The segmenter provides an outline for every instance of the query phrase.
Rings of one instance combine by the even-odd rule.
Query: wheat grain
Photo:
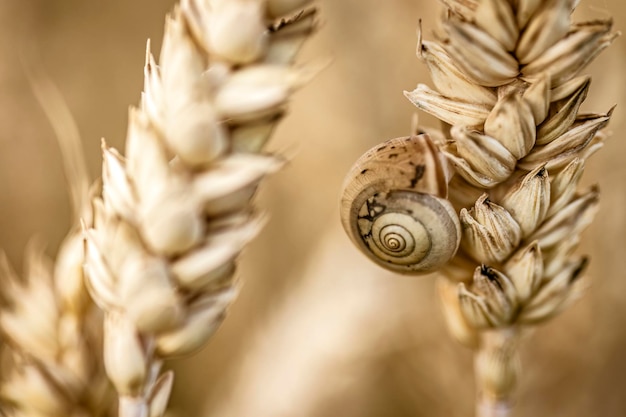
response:
[[[511,395],[519,372],[516,346],[520,331],[526,326],[543,322],[558,313],[580,294],[582,274],[588,259],[573,254],[583,230],[591,221],[598,205],[598,192],[596,188],[581,192],[576,189],[586,159],[602,146],[604,136],[599,132],[609,121],[611,113],[579,114],[579,108],[588,93],[590,78],[577,74],[618,36],[609,20],[572,24],[570,15],[578,2],[568,0],[532,1],[485,0],[481,1],[443,1],[449,10],[443,25],[447,37],[439,43],[419,40],[418,55],[428,66],[438,92],[422,85],[406,95],[415,105],[451,125],[449,142],[441,144],[441,149],[456,170],[457,176],[450,184],[450,197],[460,211],[463,236],[460,252],[443,270],[445,277],[438,284],[450,329],[461,342],[476,349],[476,373],[480,390],[476,413],[481,416],[509,416]]]
[[[235,263],[244,246],[257,234],[264,220],[255,212],[250,201],[260,181],[283,165],[280,157],[262,153],[262,148],[285,109],[292,92],[308,80],[314,71],[292,67],[293,56],[315,27],[315,9],[295,12],[310,1],[296,0],[185,0],[168,18],[158,67],[148,47],[145,69],[145,84],[140,107],[131,109],[125,156],[103,144],[103,196],[94,200],[94,222],[85,230],[88,282],[91,295],[105,313],[104,357],[106,370],[119,395],[119,416],[162,416],[172,382],[172,373],[158,374],[163,359],[190,353],[200,348],[214,332],[236,294]]]

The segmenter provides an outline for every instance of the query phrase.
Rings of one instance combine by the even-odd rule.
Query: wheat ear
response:
[[[62,243],[54,265],[44,254],[43,246],[36,240],[31,243],[26,252],[23,279],[15,273],[4,254],[0,254],[0,274],[3,283],[2,302],[0,310],[0,329],[6,344],[7,361],[3,363],[3,380],[0,388],[1,414],[8,416],[102,416],[110,414],[110,388],[98,353],[102,351],[101,315],[92,303],[83,283],[83,240],[78,221],[80,217],[89,219],[88,177],[78,130],[63,99],[50,80],[33,65],[26,65],[33,89],[53,127],[62,150],[66,175],[70,185],[74,224],[72,230]]]
[[[454,167],[457,174],[450,184],[450,198],[460,212],[462,238],[460,251],[444,270],[445,279],[440,280],[439,287],[450,328],[458,339],[476,350],[475,366],[478,390],[477,416],[509,416],[511,408],[511,397],[519,372],[517,348],[520,333],[528,327],[548,320],[580,295],[582,274],[588,259],[573,254],[584,228],[591,222],[598,204],[598,187],[583,191],[576,190],[586,159],[603,145],[603,134],[598,131],[607,125],[612,111],[600,114],[579,114],[579,108],[588,93],[591,77],[577,74],[616,38],[610,20],[571,24],[571,15],[578,2],[571,0],[549,0],[542,2],[530,0],[448,0],[444,23],[445,39],[439,43],[419,40],[418,57],[427,64],[437,91],[420,84],[406,95],[417,107],[436,116],[446,124],[445,136],[451,139],[440,143],[440,148]]]
[[[148,46],[145,69],[145,84],[139,108],[131,108],[125,156],[103,144],[103,196],[94,200],[94,223],[85,229],[88,282],[91,295],[105,313],[104,356],[106,370],[119,395],[119,415],[123,417],[156,416],[163,414],[172,383],[172,372],[159,375],[162,360],[190,353],[202,347],[219,325],[236,294],[235,263],[244,246],[259,232],[263,222],[250,203],[260,181],[283,165],[281,157],[263,153],[262,148],[284,112],[292,92],[310,79],[315,70],[293,68],[294,55],[315,27],[315,9],[299,10],[311,1],[303,0],[183,0],[168,18],[158,66]]]

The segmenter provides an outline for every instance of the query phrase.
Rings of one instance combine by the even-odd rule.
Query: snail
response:
[[[346,177],[341,200],[341,219],[344,228],[354,243],[371,259],[386,269],[406,274],[424,274],[438,269],[454,256],[460,243],[461,231],[458,217],[451,203],[447,200],[448,168],[444,157],[427,134],[392,139],[371,149],[356,162]]]

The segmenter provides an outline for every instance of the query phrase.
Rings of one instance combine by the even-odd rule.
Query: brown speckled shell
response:
[[[387,269],[406,274],[419,274],[433,271],[449,260],[457,250],[461,235],[458,217],[450,203],[446,200],[448,176],[446,161],[427,134],[392,139],[369,150],[354,165],[345,180],[341,203],[341,217],[343,226],[352,240],[368,257]],[[386,224],[390,221],[403,223],[407,226]],[[411,237],[412,231],[417,231],[419,236]]]

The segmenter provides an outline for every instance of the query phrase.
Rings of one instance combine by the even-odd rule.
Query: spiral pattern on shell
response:
[[[451,204],[445,199],[447,184],[444,161],[437,148],[425,134],[411,137],[393,139],[370,150],[360,158],[349,173],[344,186],[341,214],[343,226],[355,244],[371,259],[383,267],[400,273],[417,274],[430,272],[442,266],[457,252],[461,234],[459,220]]]

